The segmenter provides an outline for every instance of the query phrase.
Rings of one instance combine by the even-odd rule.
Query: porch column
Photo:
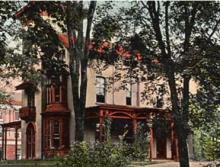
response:
[[[18,133],[18,128],[15,128],[15,160],[17,160],[17,147]]]
[[[150,139],[150,160],[154,159],[153,158],[154,149],[153,142],[153,131],[152,124],[152,120],[150,120],[150,122],[149,120],[147,124],[150,130],[150,137],[149,135]]]
[[[4,159],[7,160],[7,128],[5,128],[5,135],[4,133],[5,139],[4,138],[5,142],[4,147],[5,145],[4,152]]]
[[[179,161],[179,150],[178,143],[178,139],[179,138],[175,139],[175,143],[176,151],[176,159],[174,160]]]
[[[103,137],[103,110],[100,110],[99,113],[99,141],[102,142],[103,140],[102,141]]]
[[[4,160],[4,151],[5,153],[4,148],[5,148],[4,145],[4,135],[5,137],[4,132],[4,126],[2,126],[2,155],[1,159]]]
[[[154,149],[153,151],[154,148],[153,143],[153,130],[151,125],[150,130],[150,158],[152,161]]]
[[[137,131],[137,120],[135,116],[133,119],[132,117],[132,123],[134,135],[136,135]]]
[[[170,131],[170,135],[171,149],[172,159],[175,159],[175,146],[174,143],[175,145],[174,140],[174,124],[175,123],[171,122]]]

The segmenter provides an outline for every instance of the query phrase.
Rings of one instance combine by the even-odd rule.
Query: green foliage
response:
[[[0,90],[0,102],[5,101],[7,101],[5,100],[9,98],[9,95],[8,95],[4,92]]]
[[[194,155],[196,160],[203,160],[201,159],[210,160],[220,160],[220,141],[219,137],[210,135],[210,134],[201,130],[194,130]]]
[[[121,145],[117,145],[102,143],[96,143],[92,146],[84,142],[80,142],[82,143],[74,143],[71,150],[70,154],[63,159],[61,161],[58,166],[73,167],[105,167],[103,166],[110,167],[117,167],[115,166],[122,167],[126,167],[128,164],[128,159],[124,156],[123,151],[124,153],[124,147]]]
[[[192,103],[191,101],[190,108],[190,120],[193,128],[194,134],[194,144],[195,158],[198,159],[214,160],[220,158],[220,128],[220,110],[219,105],[212,105],[215,103],[214,100],[208,104],[207,102],[205,107],[204,105],[204,101],[199,101],[199,99],[198,98],[196,102],[194,98]],[[213,93],[213,95],[209,97],[210,99],[208,100],[215,98]],[[204,91],[201,95],[204,95],[208,92]]]
[[[112,119],[108,118],[104,118],[104,124],[103,128],[105,139],[104,139],[106,143],[111,143],[111,131]]]
[[[130,155],[132,160],[135,161],[140,161],[149,160],[149,148],[150,150],[149,143],[149,138],[148,129],[145,124],[138,123],[137,129],[136,131],[134,143],[130,145]]]

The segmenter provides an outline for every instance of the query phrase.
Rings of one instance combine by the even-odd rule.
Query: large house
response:
[[[126,89],[117,89],[122,85],[120,81],[114,82],[107,86],[108,78],[113,76],[115,72],[113,64],[99,74],[92,67],[87,69],[88,75],[86,109],[85,132],[85,140],[90,143],[97,141],[102,141],[105,139],[103,125],[104,119],[109,118],[112,120],[111,129],[112,141],[117,142],[123,137],[126,142],[132,142],[137,131],[139,123],[144,123],[149,130],[150,154],[150,159],[178,159],[178,140],[174,131],[174,124],[170,113],[166,106],[158,106],[154,104],[147,104],[141,100],[141,94],[145,89],[145,83],[138,82],[126,85]],[[23,159],[40,159],[55,156],[62,156],[69,152],[71,143],[74,142],[74,115],[72,99],[70,77],[67,75],[63,75],[57,78],[48,77],[41,85],[36,85],[29,81],[25,81],[16,87],[17,90],[23,90],[22,107],[19,112],[21,120],[21,138],[22,146],[21,150]],[[155,127],[153,124],[153,118],[166,118],[168,125],[166,131],[161,127]],[[30,4],[17,13],[17,18],[22,17],[23,13],[32,9]],[[60,34],[59,37],[64,46],[68,48],[68,43],[65,34]],[[62,59],[68,64],[69,60],[67,51]],[[48,17],[43,14],[42,17]],[[126,134],[125,127],[127,128]]]

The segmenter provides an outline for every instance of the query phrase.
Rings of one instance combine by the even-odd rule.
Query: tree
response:
[[[141,1],[133,4],[131,8],[124,8],[120,14],[110,18],[116,18],[121,27],[117,34],[116,39],[123,47],[129,51],[131,55],[130,58],[134,58],[136,53],[138,52],[142,55],[142,60],[132,66],[131,65],[133,71],[138,64],[142,64],[142,69],[146,70],[151,74],[153,73],[157,76],[163,76],[168,81],[172,110],[172,114],[175,124],[175,129],[178,136],[178,140],[180,160],[180,167],[188,167],[189,165],[187,146],[186,139],[189,128],[188,124],[189,118],[189,82],[191,78],[200,74],[201,66],[205,60],[211,60],[219,54],[218,48],[219,44],[217,37],[219,22],[219,4],[212,2],[170,2]],[[177,81],[181,81],[183,84],[178,85]],[[105,21],[106,16],[103,20]]]
[[[75,116],[75,137],[76,141],[82,141],[84,136],[84,127],[85,107],[86,101],[87,79],[87,71],[88,59],[90,42],[90,32],[91,32],[96,5],[96,1],[85,2],[81,1],[70,1],[66,2],[31,2],[29,3],[31,10],[24,14],[25,18],[24,16],[22,19],[34,21],[35,26],[29,28],[26,39],[30,41],[31,45],[26,52],[31,58],[37,60],[30,65],[30,69],[36,63],[40,61],[47,65],[45,67],[49,66],[59,70],[54,73],[54,74],[58,75],[68,68],[70,74],[72,86],[73,103]],[[68,41],[68,47],[67,49],[70,60],[69,64],[70,65],[66,66],[65,62],[59,61],[58,57],[62,54],[64,49],[62,44],[58,38],[58,34],[50,24],[40,16],[41,11],[46,11],[53,19],[53,23],[57,24],[61,31],[67,35]],[[40,58],[35,56],[40,52]],[[86,31],[84,34],[84,27],[86,27]],[[47,71],[50,69],[43,69]],[[84,21],[84,20],[86,20],[86,25]],[[37,50],[36,45],[38,48]]]
[[[220,124],[219,126],[220,118],[220,110],[219,106],[220,102],[220,94],[218,90],[219,84],[219,79],[218,73],[220,65],[218,60],[219,59],[217,54],[215,58],[214,56],[211,60],[207,60],[200,64],[199,73],[196,77],[200,85],[197,94],[193,96],[190,101],[190,121],[195,132],[195,137],[197,140],[195,146],[195,154],[196,158],[201,158],[205,159],[214,160],[220,157],[219,147],[220,141],[219,143]],[[215,54],[212,49],[211,54]],[[210,48],[206,47],[208,49],[210,50]]]
[[[14,15],[16,11],[17,11],[21,4],[20,3],[12,2],[1,1],[0,4],[1,5],[0,12],[0,80],[1,84],[4,83],[8,84],[8,80],[6,80],[10,77],[14,77],[16,75],[15,74],[12,70],[15,64],[14,63],[15,61],[11,59],[18,53],[14,53],[12,49],[11,49],[9,45],[10,43],[8,39],[9,37],[12,41],[16,39],[16,34],[18,29],[16,27],[17,24],[14,18]],[[0,87],[0,101],[6,101],[9,97],[6,92],[3,92]]]

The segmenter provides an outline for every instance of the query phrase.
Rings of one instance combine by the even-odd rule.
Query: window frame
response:
[[[96,90],[96,102],[99,103],[105,103],[106,99],[106,78],[102,76],[96,76],[96,82],[95,86]],[[98,83],[98,80],[102,80],[102,82]],[[101,92],[100,94],[98,93]]]
[[[126,105],[132,105],[132,84],[130,83],[126,85]]]

